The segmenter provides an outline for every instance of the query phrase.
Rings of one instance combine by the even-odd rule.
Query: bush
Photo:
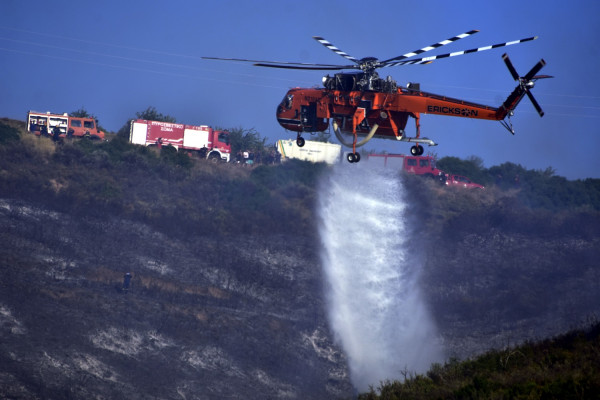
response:
[[[446,398],[463,399],[488,398],[541,398],[554,399],[597,398],[600,394],[600,378],[596,366],[600,361],[598,352],[600,324],[596,323],[586,329],[571,332],[553,339],[545,340],[538,343],[527,343],[517,348],[508,348],[503,351],[491,351],[473,360],[459,361],[451,360],[444,365],[434,364],[426,376],[406,374],[403,382],[398,381],[384,382],[379,388],[379,396],[374,390],[358,396],[359,399],[432,399]]]
[[[19,141],[20,137],[18,129],[15,128],[5,123],[0,121],[0,144]]]

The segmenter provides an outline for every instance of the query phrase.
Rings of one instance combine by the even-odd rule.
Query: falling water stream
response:
[[[328,289],[329,323],[348,358],[352,382],[358,390],[365,391],[371,385],[377,387],[382,380],[401,380],[404,372],[426,372],[431,363],[443,360],[434,324],[428,312],[418,285],[420,262],[407,256],[407,243],[411,238],[405,219],[407,209],[404,190],[398,175],[385,170],[370,169],[363,163],[336,165],[329,176],[321,182],[319,197],[320,234],[323,244],[322,262]]]

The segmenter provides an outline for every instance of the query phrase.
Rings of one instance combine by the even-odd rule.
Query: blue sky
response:
[[[538,35],[538,40],[510,47],[436,61],[432,64],[395,67],[379,71],[382,76],[390,75],[400,83],[419,82],[422,90],[495,106],[500,105],[516,85],[500,57],[506,51],[521,76],[543,57],[548,65],[540,72],[557,78],[539,81],[532,92],[547,114],[541,119],[526,98],[519,106],[512,120],[517,134],[513,137],[497,122],[428,115],[421,116],[422,134],[437,141],[439,146],[425,149],[441,156],[481,157],[486,167],[509,161],[531,169],[555,168],[557,174],[571,179],[600,178],[600,1],[503,1],[499,2],[397,1],[226,1],[203,2],[177,0],[165,1],[139,0],[95,2],[4,0],[0,1],[0,116],[24,120],[28,110],[60,112],[71,112],[82,107],[98,117],[104,128],[115,132],[137,113],[153,105],[160,113],[172,115],[181,123],[255,129],[270,142],[296,136],[276,124],[275,108],[289,88],[318,86],[325,72],[267,69],[246,64],[200,60],[205,56],[336,64],[347,62],[311,38],[321,35],[354,57],[391,58],[472,29],[480,29],[479,33],[430,53],[434,55]],[[372,140],[366,148],[407,154],[409,145],[382,140]]]

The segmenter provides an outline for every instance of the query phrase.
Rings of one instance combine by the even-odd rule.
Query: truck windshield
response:
[[[221,132],[220,134],[219,132],[218,138],[219,142],[224,143],[228,145],[229,145],[229,136],[227,133]]]

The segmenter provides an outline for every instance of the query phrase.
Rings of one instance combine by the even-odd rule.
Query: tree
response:
[[[82,106],[81,108],[77,110],[70,113],[69,114],[70,116],[80,118],[95,118],[93,115],[89,114],[89,112]]]
[[[158,112],[155,107],[149,106],[147,109],[141,112],[137,112],[136,115],[138,119],[148,120],[155,121],[164,122],[175,123],[176,121],[175,117],[163,114]]]
[[[261,138],[259,133],[254,128],[250,129],[246,129],[240,127],[236,128],[228,129],[230,136],[231,150],[233,155],[237,154],[239,151],[252,150],[256,152],[263,152],[265,147],[266,138]]]

